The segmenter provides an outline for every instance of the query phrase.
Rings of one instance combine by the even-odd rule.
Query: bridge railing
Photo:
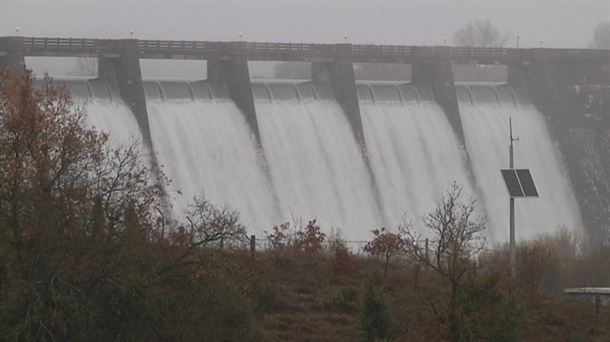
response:
[[[99,47],[98,39],[77,38],[39,38],[33,37],[31,38],[24,38],[23,44],[25,48],[57,49],[64,49],[68,48],[81,49],[93,49]]]
[[[352,45],[351,50],[354,55],[361,56],[371,56],[375,55],[390,56],[409,56],[413,54],[413,48],[410,46],[388,45]]]
[[[509,49],[505,48],[489,48],[467,47],[449,47],[448,52],[450,56],[480,56],[501,57],[509,55]]]
[[[196,52],[219,51],[227,44],[223,42],[197,41],[182,41],[160,40],[138,40],[138,49],[141,51],[150,51],[173,52]]]
[[[261,43],[257,42],[249,42],[246,46],[247,50],[254,52],[283,52],[306,53],[312,51],[314,44],[298,43],[273,43],[265,42]],[[322,45],[321,43],[317,45]]]
[[[352,57],[361,61],[371,60],[390,62],[394,60],[404,62],[412,57],[416,59],[436,58],[440,57],[473,60],[479,58],[489,60],[505,60],[515,58],[524,58],[548,60],[583,61],[610,61],[610,50],[560,49],[525,49],[503,48],[484,48],[441,46],[423,46],[344,44],[323,44],[259,42],[226,42],[202,41],[100,39],[76,38],[51,38],[25,37],[22,42],[27,55],[99,56],[108,53],[120,53],[125,48],[137,48],[143,58],[160,55],[194,55],[198,58],[220,57],[235,54],[244,54],[256,59],[265,59],[284,58],[297,60],[313,57],[333,58],[337,56]],[[0,53],[6,53],[7,46],[5,39],[0,38]]]

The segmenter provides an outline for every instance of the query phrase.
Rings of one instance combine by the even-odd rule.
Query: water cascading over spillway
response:
[[[429,89],[423,88],[419,90],[411,84],[358,84],[358,90],[363,126],[368,155],[379,191],[386,220],[393,227],[402,222],[403,214],[407,215],[406,219],[416,225],[416,229],[423,233],[423,216],[433,210],[438,200],[450,187],[453,181],[463,187],[463,200],[467,200],[472,194],[463,151],[461,145],[441,108],[433,101]]]
[[[167,192],[172,203],[175,217],[183,221],[194,196],[202,197],[217,205],[239,210],[241,220],[248,228],[249,232],[260,234],[279,222],[279,213],[272,189],[264,174],[259,153],[256,148],[255,139],[242,114],[237,107],[229,98],[223,86],[199,82],[145,82],[144,87],[146,92],[149,121],[154,149],[159,162],[171,182]]]
[[[540,199],[516,199],[516,227],[517,239],[531,238],[539,234],[556,232],[559,227],[577,230],[582,228],[578,207],[559,153],[551,139],[544,118],[524,95],[518,94],[506,85],[498,86],[472,85],[456,87],[467,149],[471,159],[479,194],[485,205],[490,221],[489,236],[496,241],[507,241],[509,220],[509,196],[499,170],[509,167],[509,118],[512,118],[514,135],[519,139],[515,144],[515,168],[529,168],[537,186]]]
[[[59,80],[58,82],[66,86],[69,91],[76,106],[84,111],[86,115],[85,122],[86,125],[98,131],[108,134],[108,139],[109,147],[114,148],[125,146],[136,143],[142,146],[142,136],[138,125],[136,119],[130,110],[120,98],[116,85],[106,81],[100,80]],[[142,155],[146,156],[148,152],[142,150]]]
[[[351,127],[343,111],[332,97],[330,88],[322,85],[309,83],[299,84],[268,84],[254,83],[253,89],[262,144],[265,152],[273,185],[277,194],[284,221],[318,219],[325,228],[333,227],[338,228],[350,239],[367,239],[370,235],[370,230],[378,227],[383,223],[382,216],[375,198],[371,175],[367,168]]]

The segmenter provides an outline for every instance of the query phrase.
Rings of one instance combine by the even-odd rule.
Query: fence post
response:
[[[255,254],[256,244],[256,237],[255,235],[251,235],[250,238],[250,250],[251,258],[254,258]]]
[[[427,237],[425,240],[425,252],[426,262],[428,262],[430,261],[429,256],[429,240]]]
[[[595,305],[595,319],[597,320],[599,316],[600,307],[601,299],[601,295],[599,294],[598,293],[595,297],[594,301]]]

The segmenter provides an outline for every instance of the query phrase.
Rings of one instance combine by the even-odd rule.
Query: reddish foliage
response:
[[[383,228],[379,229],[376,229],[372,231],[374,235],[374,239],[366,244],[363,248],[364,252],[368,253],[374,256],[378,256],[383,257],[385,261],[384,272],[384,278],[387,277],[387,271],[390,258],[402,252],[406,246],[407,240],[401,232],[397,233],[392,233]]]
[[[316,224],[316,219],[312,219],[314,220],[309,221],[305,229],[297,232],[295,237],[294,246],[295,250],[304,252],[310,255],[316,255],[321,253],[322,249],[322,245],[325,239],[325,234],[321,232],[320,226]]]

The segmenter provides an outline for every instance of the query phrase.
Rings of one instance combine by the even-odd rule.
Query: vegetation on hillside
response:
[[[405,224],[395,234],[383,229],[375,230],[362,255],[336,232],[327,235],[314,218],[303,227],[280,224],[268,233],[269,248],[250,255],[244,242],[246,229],[240,222],[238,211],[218,207],[203,198],[195,198],[182,223],[167,219],[163,213],[163,190],[167,180],[148,169],[140,158],[138,146],[108,147],[107,136],[85,128],[85,113],[74,106],[67,93],[47,78],[42,88],[34,88],[32,73],[19,75],[0,70],[0,339],[12,341],[150,340],[209,341],[428,341],[607,340],[610,311],[603,307],[597,315],[590,304],[563,300],[550,296],[586,274],[592,285],[608,283],[607,262],[610,251],[598,246],[579,249],[569,233],[545,238],[520,245],[519,277],[512,282],[507,275],[507,254],[504,248],[489,252],[481,238],[486,224],[474,216],[474,202],[463,202],[459,186],[452,187],[426,218],[430,246],[426,250],[412,226]],[[602,265],[583,273],[583,265]]]

